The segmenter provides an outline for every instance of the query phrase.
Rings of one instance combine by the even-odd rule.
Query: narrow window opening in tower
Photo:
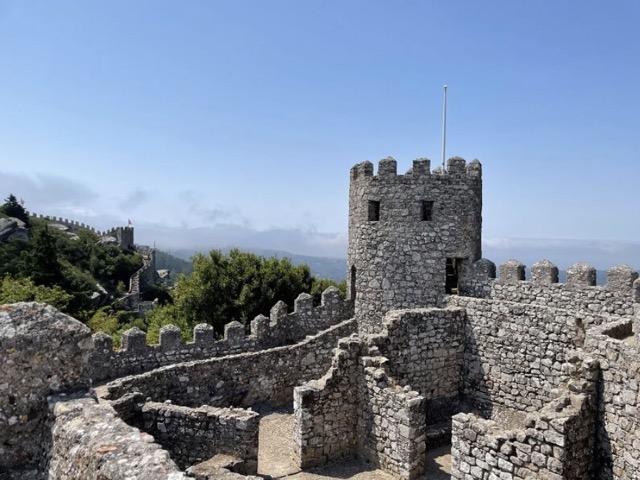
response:
[[[352,266],[350,270],[350,299],[355,302],[356,294],[356,267]]]
[[[380,217],[380,201],[369,200],[368,205],[368,220],[371,221],[379,221]]]
[[[424,221],[432,221],[433,219],[433,211],[434,201],[428,201],[426,200],[421,202],[421,220]]]
[[[446,258],[446,273],[445,292],[448,294],[453,294],[457,295],[459,293],[458,280],[458,273],[459,259],[451,258]]]

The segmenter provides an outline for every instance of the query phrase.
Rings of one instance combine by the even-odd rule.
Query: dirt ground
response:
[[[258,474],[275,479],[300,480],[323,480],[327,479],[356,480],[393,480],[392,476],[374,468],[370,464],[354,459],[343,459],[321,467],[302,472],[297,467],[293,444],[293,416],[290,412],[278,411],[265,414],[262,419],[260,425],[260,442],[258,464]],[[421,479],[438,480],[450,480],[450,446],[445,446],[427,452],[427,472]]]

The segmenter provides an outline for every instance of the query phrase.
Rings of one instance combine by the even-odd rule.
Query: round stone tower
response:
[[[481,258],[482,186],[481,162],[474,160],[467,165],[464,159],[455,157],[448,160],[446,169],[431,172],[429,159],[420,159],[413,161],[413,168],[404,175],[398,175],[396,161],[392,158],[380,160],[376,176],[371,161],[358,164],[351,169],[349,200],[349,225],[348,274],[349,296],[355,301],[355,313],[360,331],[366,333],[379,332],[383,316],[388,310],[435,306],[440,296],[446,293],[457,293],[459,279],[468,265]]]

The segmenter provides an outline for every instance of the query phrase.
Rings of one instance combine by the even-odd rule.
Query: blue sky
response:
[[[623,262],[640,267],[639,228],[635,198],[640,176],[640,73],[640,2],[498,1],[186,1],[0,1],[0,196],[12,192],[24,199],[29,210],[86,221],[101,229],[133,220],[138,241],[168,248],[211,248],[233,244],[333,256],[346,256],[348,170],[353,163],[393,156],[405,171],[414,158],[427,156],[435,163],[440,159],[442,84],[449,84],[448,154],[480,159],[484,167],[484,254],[498,261],[514,256],[530,263],[541,253],[562,266],[584,259],[601,268]]]

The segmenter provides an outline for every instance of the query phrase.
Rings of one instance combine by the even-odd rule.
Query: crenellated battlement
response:
[[[126,226],[114,227],[108,230],[101,231],[87,224],[65,218],[53,216],[38,214],[32,212],[28,212],[30,218],[40,219],[44,219],[54,223],[63,225],[68,228],[71,232],[75,232],[80,229],[88,230],[94,233],[100,237],[106,237],[110,236],[115,238],[121,248],[130,250],[134,250],[134,227],[130,226]]]
[[[102,232],[87,224],[72,220],[60,217],[38,214],[32,212],[28,212],[29,218],[41,219],[45,219],[55,223],[58,223],[66,226],[73,231],[80,229],[84,229],[92,231],[98,235],[102,235]]]
[[[475,159],[467,164],[466,159],[459,157],[452,157],[447,160],[446,168],[444,170],[439,165],[435,170],[431,171],[431,161],[426,158],[420,158],[413,160],[413,165],[404,175],[398,174],[397,167],[397,161],[392,157],[388,157],[378,162],[377,176],[374,173],[374,165],[369,161],[365,161],[355,165],[351,168],[350,177],[351,181],[378,181],[378,182],[390,180],[397,181],[415,181],[434,180],[446,178],[449,180],[455,176],[463,178],[468,177],[472,179],[481,179],[482,173],[482,167],[479,161]]]
[[[180,329],[172,324],[161,328],[158,345],[148,345],[145,333],[136,327],[126,331],[122,337],[122,349],[114,350],[112,337],[101,332],[93,335],[96,352],[93,361],[93,380],[103,380],[142,372],[174,363],[256,351],[268,348],[294,343],[353,316],[352,302],[340,298],[339,291],[334,287],[329,287],[323,292],[321,304],[315,307],[311,295],[303,293],[295,300],[293,312],[288,312],[286,304],[280,301],[272,308],[270,318],[262,315],[257,316],[250,324],[250,333],[246,335],[245,328],[240,322],[232,321],[225,325],[223,339],[215,339],[212,325],[200,324],[194,327],[192,342],[183,343],[180,338]]]
[[[568,268],[566,283],[559,283],[557,266],[547,260],[542,260],[532,265],[530,280],[526,280],[526,266],[517,260],[510,260],[499,266],[499,275],[496,279],[496,265],[488,259],[481,259],[470,266],[461,280],[460,294],[468,296],[483,297],[525,303],[544,305],[585,312],[615,315],[633,315],[635,303],[640,303],[640,281],[636,272],[626,265],[615,266],[608,271],[606,284],[601,286],[596,285],[596,269],[585,263],[577,263]]]

